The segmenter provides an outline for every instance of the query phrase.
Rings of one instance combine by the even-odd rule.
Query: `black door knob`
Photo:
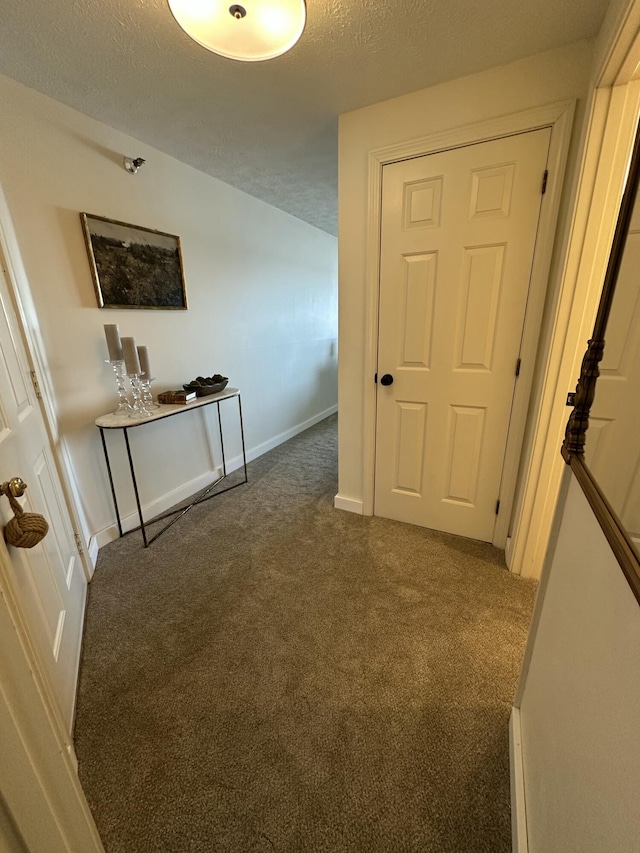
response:
[[[381,385],[385,386],[389,386],[393,384],[394,380],[394,379],[392,375],[387,373],[383,375],[380,381]]]

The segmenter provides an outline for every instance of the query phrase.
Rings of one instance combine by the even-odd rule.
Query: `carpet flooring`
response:
[[[393,853],[431,851],[506,853],[510,850],[508,722],[536,586],[507,572],[501,552],[488,545],[383,519],[358,516],[333,509],[336,480],[336,417],[331,417],[250,464],[249,483],[194,509],[146,551],[135,533],[102,548],[89,594],[75,733],[80,776],[108,853],[298,853]]]

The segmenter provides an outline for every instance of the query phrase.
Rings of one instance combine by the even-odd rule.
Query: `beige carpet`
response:
[[[108,853],[235,853],[431,851],[506,853],[510,848],[508,721],[536,586],[509,574],[498,551],[490,546],[378,518],[365,518],[332,509],[336,485],[336,418],[331,418],[250,464],[250,483],[196,508],[146,551],[135,533],[102,549],[89,598],[76,728],[80,775]]]

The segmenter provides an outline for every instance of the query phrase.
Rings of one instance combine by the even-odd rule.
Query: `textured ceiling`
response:
[[[608,4],[606,0],[386,0],[307,0],[308,20],[302,39],[289,54],[263,63],[240,63],[218,57],[191,41],[175,22],[164,0],[0,0],[0,72],[133,136],[330,233],[336,233],[337,203],[337,115],[344,112],[596,35]]]

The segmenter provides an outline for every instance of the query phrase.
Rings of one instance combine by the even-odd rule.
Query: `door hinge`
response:
[[[500,505],[500,499],[498,499],[496,503],[495,513],[496,515],[499,513]]]
[[[80,555],[84,554],[83,553],[82,539],[78,533],[74,533],[74,537],[77,549]]]
[[[377,383],[378,379],[378,373],[376,372],[374,376],[374,383]]]
[[[546,192],[548,177],[548,170],[545,170],[544,174],[543,175],[541,193],[543,196]]]
[[[36,372],[32,370],[30,373],[35,393],[38,399],[42,399],[42,396],[38,381]]]
[[[520,356],[517,360],[515,372],[515,376],[518,377],[520,372],[521,366],[521,360]]]

